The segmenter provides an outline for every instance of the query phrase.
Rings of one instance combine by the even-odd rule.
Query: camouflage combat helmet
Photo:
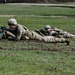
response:
[[[17,25],[17,23],[16,19],[12,18],[8,20],[8,25]]]
[[[51,26],[50,25],[46,25],[44,28],[45,30],[50,29],[51,29]]]

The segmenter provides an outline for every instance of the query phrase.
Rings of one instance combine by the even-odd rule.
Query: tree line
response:
[[[20,3],[20,2],[23,3],[21,2],[32,3],[49,3],[62,2],[74,2],[75,0],[7,0],[7,2],[11,2],[15,3],[13,2]]]

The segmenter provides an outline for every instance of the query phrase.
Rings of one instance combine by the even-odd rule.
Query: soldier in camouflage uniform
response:
[[[68,44],[66,45],[69,45],[69,41],[63,38],[56,38],[52,36],[42,36],[37,33],[33,31],[30,31],[29,29],[22,25],[16,23],[18,22],[13,18],[12,18],[8,20],[9,30],[7,33],[7,35],[11,36],[10,35],[16,40],[25,39],[39,40],[38,41],[48,42],[59,43],[57,42],[61,43],[64,42]],[[11,33],[15,36],[13,36],[9,33]]]
[[[63,29],[58,29],[57,27],[53,28],[48,25],[47,25],[43,28],[45,29],[37,30],[36,31],[36,32],[43,36],[52,36],[57,37],[70,38],[75,38],[75,35],[74,35],[62,30]]]

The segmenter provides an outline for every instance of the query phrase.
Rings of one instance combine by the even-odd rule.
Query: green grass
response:
[[[65,43],[60,43],[56,44],[50,43],[47,44],[39,42],[33,41],[21,41],[17,42],[6,40],[0,40],[0,75],[75,75],[75,39],[70,39],[71,42],[69,47],[67,47]],[[2,5],[1,3],[0,8],[0,15],[7,15],[5,14],[12,15],[18,15],[14,17],[18,22],[19,23],[24,25],[30,29],[31,30],[39,29],[43,28],[46,24],[49,24],[54,27],[57,27],[70,32],[71,33],[75,34],[75,17],[64,17],[58,18],[44,17],[26,16],[21,16],[24,15],[43,15],[43,16],[52,14],[53,15],[67,14],[68,15],[74,15],[74,13],[75,9],[68,8],[50,7],[29,6],[21,5],[22,6],[18,5]],[[0,26],[7,26],[8,28],[7,22],[10,17],[0,17]],[[59,11],[56,11],[57,10]]]
[[[74,58],[75,60],[75,55],[72,55],[70,58],[70,54],[63,54],[59,52],[52,52],[36,51],[8,51],[8,49],[5,53],[5,51],[0,51],[2,54],[1,56],[0,54],[0,61],[1,59],[0,64],[1,64],[0,69],[0,75],[15,75],[13,74],[18,75],[51,75],[49,74],[54,75],[60,75],[58,74],[63,75],[64,73],[64,75],[68,74],[69,75],[73,75],[75,74],[74,69],[75,71],[75,67],[74,63],[75,65]]]
[[[1,4],[0,7],[0,14],[5,15],[40,15],[44,16],[57,15],[57,16],[59,15],[63,16],[61,15],[75,15],[75,9],[70,8],[56,7],[40,6],[32,6],[18,5],[6,5],[8,4],[5,5]],[[5,8],[6,8],[6,9],[5,10]],[[19,9],[20,9],[20,10],[19,11]]]

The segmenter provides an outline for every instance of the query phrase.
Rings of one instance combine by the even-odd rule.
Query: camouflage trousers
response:
[[[64,38],[58,38],[51,36],[42,36],[37,33],[33,31],[26,31],[25,34],[25,36],[27,36],[31,39],[37,40],[45,42],[54,42],[52,43],[59,42],[65,42],[67,40]]]
[[[75,38],[75,35],[69,33],[65,31],[63,32],[64,36],[64,37],[69,38]]]
[[[63,37],[70,38],[75,38],[75,35],[72,34],[68,32],[58,28],[55,28],[55,31],[59,31],[60,32],[58,33],[63,35]]]
[[[22,37],[26,36],[30,38],[29,39],[41,41],[45,42],[49,42],[50,43],[51,42],[56,43],[61,42],[59,43],[64,42],[67,40],[64,38],[58,38],[51,36],[42,36],[37,33],[33,31],[26,30]],[[8,31],[7,34],[8,34],[13,38],[17,37],[16,36],[12,34],[12,33]],[[25,37],[25,39],[26,39],[26,38]]]

